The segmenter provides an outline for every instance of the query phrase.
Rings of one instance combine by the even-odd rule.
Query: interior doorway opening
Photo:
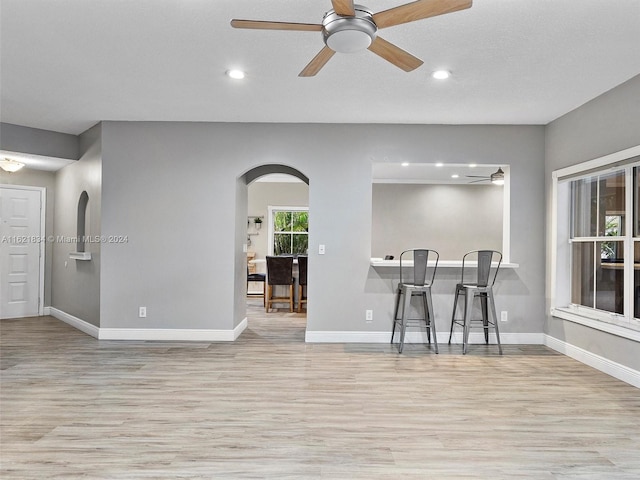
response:
[[[307,304],[299,302],[301,298],[306,300],[307,295],[306,286],[302,286],[302,298],[299,289],[300,277],[298,257],[307,255],[309,232],[309,179],[302,172],[284,165],[263,165],[247,172],[244,176],[246,187],[246,269],[248,278],[255,279],[257,275],[264,275],[265,282],[247,281],[246,298],[246,316],[248,333],[261,338],[268,338],[272,341],[276,338],[282,341],[297,341],[304,342],[306,332]],[[294,280],[292,310],[289,303],[275,303],[267,310],[263,294],[269,291],[266,285],[267,273],[266,256],[294,256],[293,276]],[[273,287],[275,296],[288,296],[288,287],[277,285]]]

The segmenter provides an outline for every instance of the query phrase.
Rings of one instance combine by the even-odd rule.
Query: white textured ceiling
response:
[[[324,45],[319,32],[238,30],[230,27],[229,20],[233,18],[319,23],[331,4],[328,0],[1,0],[1,118],[3,122],[77,134],[101,120],[153,120],[244,122],[514,124],[545,124],[640,73],[640,0],[475,0],[471,9],[381,30],[381,36],[424,60],[424,65],[407,74],[370,52],[336,54],[315,78],[298,78],[298,73]],[[362,0],[374,13],[402,4],[404,0]],[[248,78],[241,82],[230,80],[224,73],[232,67],[246,69]],[[430,72],[443,68],[451,70],[454,76],[447,82],[432,80]]]

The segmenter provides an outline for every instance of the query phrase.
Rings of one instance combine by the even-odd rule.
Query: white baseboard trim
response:
[[[231,341],[235,340],[235,330],[186,329],[158,329],[150,328],[146,329],[138,328],[99,328],[99,340],[153,341],[199,341],[203,342],[218,341]]]
[[[234,329],[233,332],[233,341],[235,341],[242,333],[247,327],[248,325],[248,320],[246,316]]]
[[[56,308],[52,307],[44,307],[49,309],[49,315],[50,315],[87,334],[95,338],[99,338],[100,329],[96,326]]]
[[[305,341],[309,343],[390,343],[391,332],[336,331],[307,331],[305,337]],[[544,334],[540,333],[501,333],[501,344],[529,344],[542,345],[544,342]],[[425,331],[417,332],[406,332],[405,339],[405,343],[426,343],[427,340]],[[471,332],[469,340],[471,344],[478,343],[484,343],[484,336],[482,332]],[[437,341],[440,343],[447,343],[449,338],[449,332],[437,332]],[[452,339],[452,343],[462,343],[462,333],[455,332]],[[495,334],[490,334],[489,339],[490,343],[495,343]],[[396,340],[398,337],[398,333],[396,333]]]
[[[188,329],[157,329],[111,328],[100,328],[85,321],[53,307],[45,307],[48,311],[47,315],[50,315],[89,335],[100,340],[127,340],[150,341],[235,341],[247,327],[247,318],[245,318],[232,330]]]
[[[585,364],[638,388],[640,388],[640,371],[638,371],[593,353],[545,334],[545,339],[544,344],[549,347],[580,362]]]
[[[48,306],[44,306],[46,307],[43,307],[43,315],[46,316],[52,316],[51,309],[53,307]]]

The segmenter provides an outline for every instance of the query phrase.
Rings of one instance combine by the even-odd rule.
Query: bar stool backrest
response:
[[[463,257],[462,272],[462,279],[461,283],[467,285],[475,285],[479,287],[492,287],[495,282],[502,258],[501,252],[492,250],[478,250],[466,253]],[[476,266],[476,274],[474,279],[471,272],[473,266]],[[476,263],[470,267],[469,263]]]
[[[439,254],[435,250],[423,249],[409,249],[402,252],[400,256],[400,284],[406,284],[410,283],[417,286],[428,286],[433,283],[439,258]],[[412,282],[408,271],[411,267],[406,262],[412,260],[413,262],[413,277]],[[433,266],[428,265],[430,260],[434,262]],[[428,275],[430,269],[432,272]]]
[[[298,263],[298,269],[299,273],[298,280],[299,285],[307,285],[307,273],[308,261],[308,257],[301,255],[297,257]]]
[[[266,256],[267,268],[267,280],[269,285],[293,285],[293,256]]]

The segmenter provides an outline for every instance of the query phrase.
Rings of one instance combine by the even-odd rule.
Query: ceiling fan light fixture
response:
[[[343,16],[338,14],[333,10],[328,11],[325,15],[322,22],[322,30],[324,42],[331,50],[341,53],[352,53],[364,50],[368,48],[376,37],[377,27],[372,17],[372,13],[359,5],[354,5],[355,11],[355,16]]]
[[[0,161],[0,168],[5,171],[10,173],[14,173],[18,171],[23,168],[25,164],[9,158],[5,158]]]
[[[495,173],[491,174],[490,178],[492,184],[497,185],[499,186],[504,185],[504,172],[500,167]]]

